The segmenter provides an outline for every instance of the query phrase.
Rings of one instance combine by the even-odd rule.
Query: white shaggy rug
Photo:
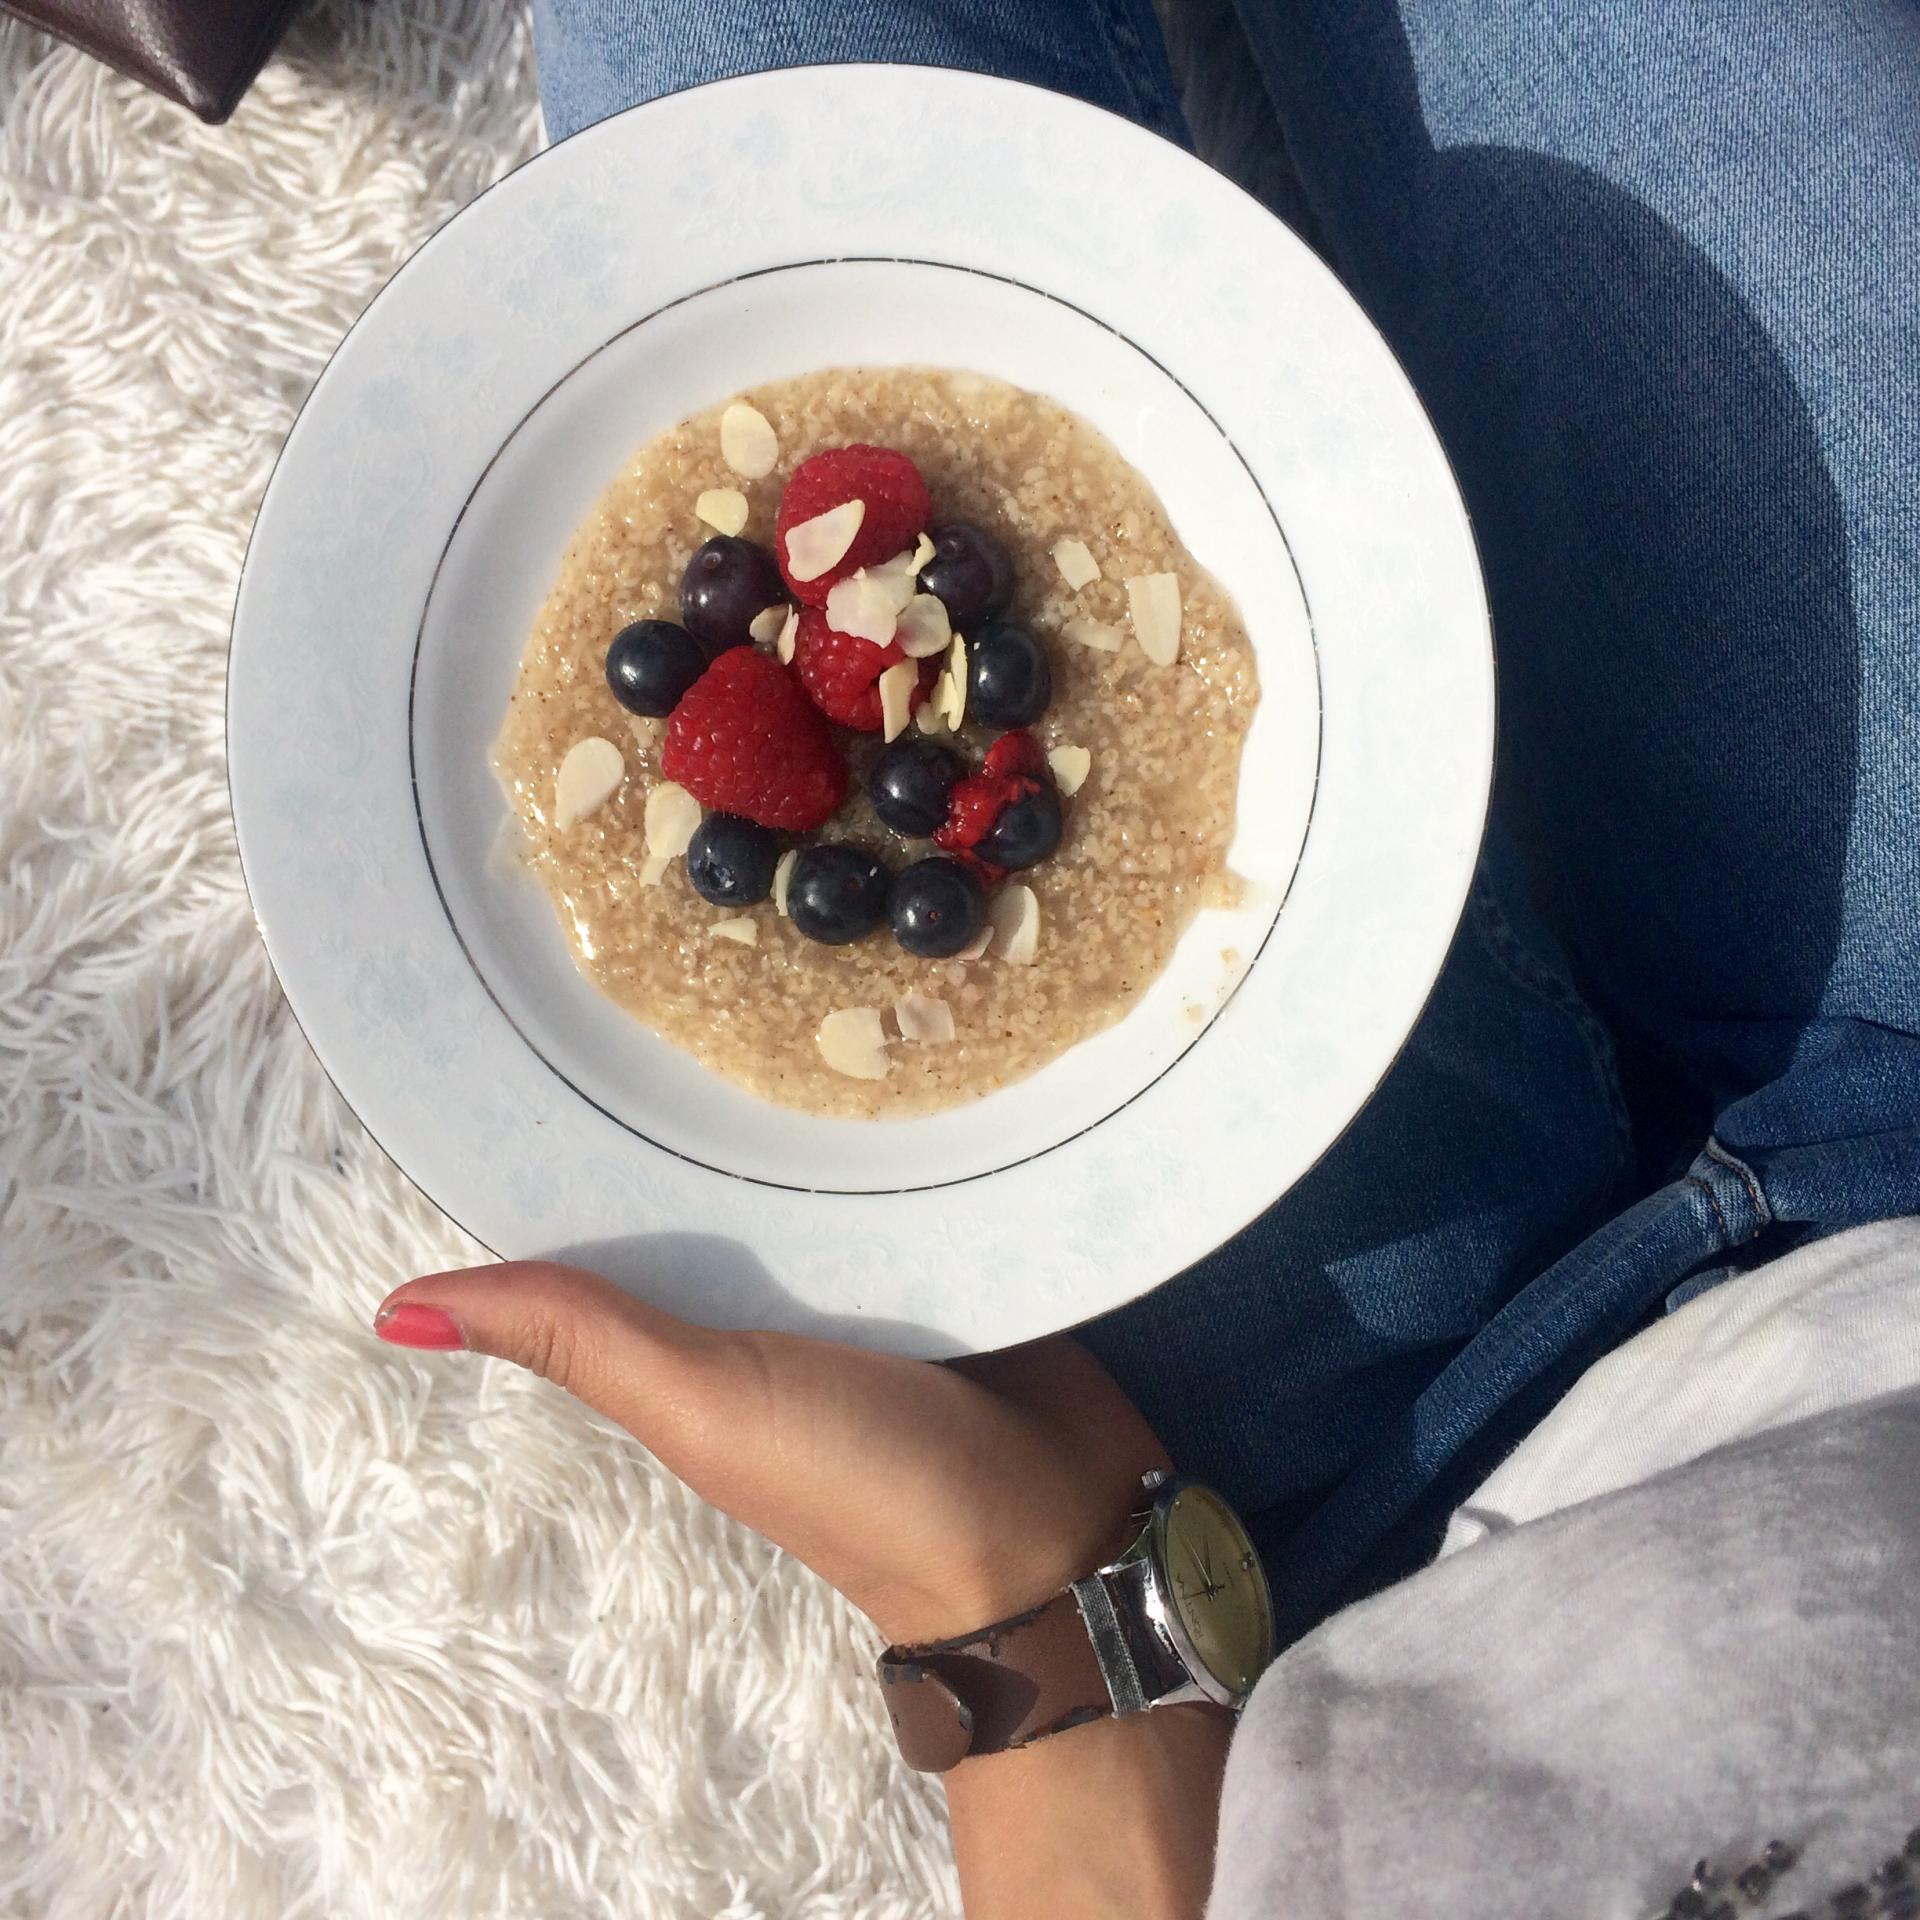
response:
[[[367,1316],[393,1281],[468,1251],[374,1148],[326,1084],[280,999],[252,930],[231,841],[222,769],[222,688],[228,617],[250,519],[298,402],[346,325],[414,245],[538,140],[524,11],[501,0],[333,0],[305,17],[229,128],[212,130],[26,30],[0,23],[0,1920],[479,1920],[483,1918],[898,1920],[955,1911],[938,1793],[897,1770],[864,1669],[867,1630],[810,1577],[684,1494],[628,1441],[547,1387],[490,1362],[404,1357],[371,1338]]]

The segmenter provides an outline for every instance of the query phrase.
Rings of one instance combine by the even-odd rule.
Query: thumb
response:
[[[396,1289],[374,1314],[374,1331],[391,1344],[431,1350],[468,1350],[506,1359],[558,1385],[629,1431],[698,1492],[708,1477],[712,1435],[727,1434],[748,1453],[766,1416],[762,1367],[753,1355],[757,1337],[700,1329],[643,1303],[597,1274],[550,1262],[510,1262],[425,1276]]]

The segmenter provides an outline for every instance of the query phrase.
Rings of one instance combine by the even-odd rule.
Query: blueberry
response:
[[[950,793],[964,770],[957,756],[931,740],[908,736],[886,747],[874,764],[869,779],[869,795],[881,822],[903,835],[930,837],[945,821]]]
[[[953,956],[976,936],[985,920],[986,900],[980,881],[966,868],[951,859],[929,857],[906,868],[893,883],[887,906],[892,929],[902,949],[917,957],[935,959]]]
[[[1055,852],[1062,834],[1062,817],[1057,791],[1050,785],[1042,784],[1032,793],[1005,805],[991,827],[973,849],[977,856],[1009,871],[1031,867]]]
[[[708,664],[707,656],[692,635],[672,621],[645,618],[623,628],[610,644],[605,665],[607,682],[617,701],[634,713],[657,717],[667,716]]]
[[[686,855],[688,877],[697,893],[716,906],[743,907],[765,900],[770,893],[779,850],[774,836],[768,829],[734,814],[708,813],[692,836]]]
[[[949,523],[929,529],[935,553],[919,575],[921,587],[941,600],[954,627],[966,630],[981,620],[1004,611],[1011,599],[1014,585],[1013,561],[1006,547],[994,536],[969,524]]]
[[[787,595],[776,564],[769,552],[736,536],[715,536],[698,549],[688,564],[681,584],[681,613],[684,626],[711,656],[751,642],[750,623],[768,607],[785,603]]]
[[[821,843],[801,850],[788,878],[787,913],[795,927],[809,939],[835,946],[859,940],[875,929],[886,914],[890,878],[884,865],[864,850],[848,843]]]
[[[1050,662],[1044,645],[1024,629],[997,619],[984,625],[968,643],[968,714],[983,725],[1000,730],[1029,726],[1045,712],[1052,695]]]

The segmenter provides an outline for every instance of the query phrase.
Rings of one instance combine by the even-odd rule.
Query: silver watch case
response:
[[[1115,1561],[1071,1585],[1109,1690],[1115,1715],[1125,1715],[1164,1705],[1209,1702],[1238,1712],[1249,1692],[1237,1692],[1210,1672],[1191,1641],[1171,1595],[1162,1547],[1166,1514],[1181,1491],[1203,1483],[1192,1477],[1151,1472],[1142,1481],[1154,1500],[1140,1517],[1139,1531]],[[1256,1560],[1254,1571],[1265,1582]]]

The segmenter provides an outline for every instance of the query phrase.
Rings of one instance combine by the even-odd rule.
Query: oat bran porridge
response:
[[[883,1118],[955,1106],[1021,1078],[1122,1016],[1162,968],[1196,909],[1233,897],[1226,866],[1242,745],[1259,692],[1252,649],[1232,603],[1184,550],[1147,482],[1093,428],[1046,399],[971,373],[892,368],[827,370],[755,388],[665,431],[638,451],[575,535],[526,648],[493,758],[538,873],[586,977],[650,1028],[756,1095],[812,1113]]]

